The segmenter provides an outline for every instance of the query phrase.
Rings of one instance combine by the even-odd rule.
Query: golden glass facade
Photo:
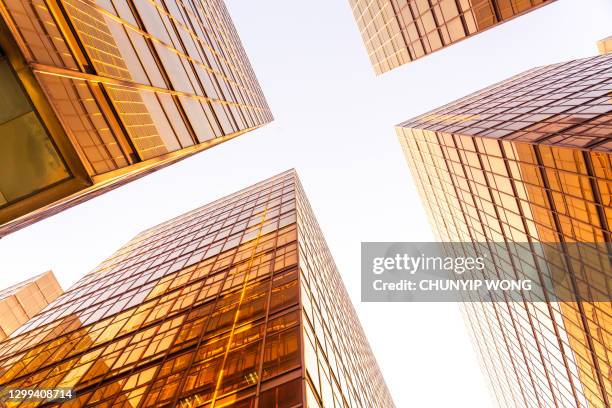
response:
[[[376,74],[380,74],[429,54],[545,4],[549,4],[552,0],[348,0]]]
[[[77,397],[61,405],[68,407],[227,407],[393,407],[391,399],[348,296],[294,170],[288,171],[145,231],[135,237],[0,345],[0,388],[73,388]],[[31,402],[8,402],[8,406],[37,406]]]
[[[0,155],[9,156],[12,160],[0,160],[0,236],[43,217],[192,154],[270,122],[272,117],[229,15],[222,0],[189,1],[185,0],[19,0],[0,2],[0,87],[19,102],[0,117]],[[24,142],[26,136],[33,141]]]
[[[397,126],[397,132],[411,170],[438,238],[442,241],[471,242],[491,253],[497,247],[522,246],[524,252],[506,257],[499,269],[509,275],[517,276],[532,273],[544,280],[552,278],[538,260],[535,247],[548,244],[605,243],[592,248],[603,248],[610,242],[612,217],[612,81],[612,55],[608,54],[533,69]],[[524,298],[502,299],[492,303],[474,301],[463,305],[483,367],[502,407],[610,407],[612,391],[612,302],[561,302]],[[575,270],[569,289],[578,297],[586,291],[603,289],[610,300],[610,250],[592,253],[579,259],[591,268]]]
[[[17,329],[42,310],[50,303],[59,297],[64,292],[52,272],[49,271],[0,291],[0,342],[9,336]]]
[[[597,43],[600,54],[603,54],[612,53],[612,35],[601,40]]]

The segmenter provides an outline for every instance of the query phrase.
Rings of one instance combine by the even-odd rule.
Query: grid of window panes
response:
[[[554,281],[554,274],[545,267],[537,250],[548,243],[610,243],[610,224],[612,220],[612,160],[605,139],[605,122],[610,122],[610,99],[602,100],[599,86],[607,86],[609,94],[611,84],[599,68],[600,64],[610,67],[610,58],[598,57],[535,70],[460,100],[430,114],[409,121],[398,127],[398,135],[433,226],[442,241],[472,242],[478,251],[493,254],[499,274],[511,277],[535,276],[544,281]],[[501,403],[506,406],[607,407],[612,393],[610,357],[612,353],[612,306],[611,302],[557,302],[523,297],[494,303],[466,303],[464,308],[486,372]],[[564,289],[581,299],[588,292],[610,291],[609,252],[594,244],[592,252],[575,260],[573,277]],[[555,129],[552,121],[538,124],[535,119],[547,120],[550,116],[533,116],[527,126],[546,130],[546,137],[535,143],[523,133],[507,137],[493,135],[485,129],[520,115],[529,115],[532,105],[562,112],[585,112],[584,118],[569,130],[562,121]],[[543,85],[553,83],[550,70],[560,73],[566,71],[576,76],[560,75],[556,82],[566,85],[553,93]],[[479,126],[475,125],[477,109],[485,116]],[[510,102],[508,88],[512,88],[518,100]],[[523,249],[513,252],[508,250],[510,244]],[[523,78],[529,83],[520,93]],[[589,149],[572,147],[577,145],[595,146]],[[591,143],[571,143],[583,139]],[[538,79],[538,71],[547,79]],[[572,138],[563,136],[572,131]]]
[[[357,316],[312,210],[298,181],[296,194],[297,204],[300,281],[302,310],[305,377],[305,399],[308,407],[373,407],[390,408],[394,405],[374,356],[371,350]]]
[[[612,53],[612,36],[609,36],[605,38],[600,40],[597,42],[599,53],[602,54]]]
[[[385,72],[426,55],[542,5],[550,3],[552,0],[349,0],[352,9],[371,61],[377,74]]]
[[[42,2],[31,0],[18,0],[1,4],[2,14],[41,86],[72,141],[85,158],[89,172],[95,176],[165,154],[225,137],[237,135],[271,121],[271,114],[222,0],[207,0],[199,2],[184,0],[161,1],[157,0],[65,0],[58,2]]]
[[[302,406],[301,352],[294,175],[286,173],[141,233],[0,345],[1,387],[67,387],[76,389],[77,398],[64,406],[176,406],[254,407],[257,395],[260,407],[276,407],[280,399],[286,407]]]
[[[49,271],[4,289],[0,291],[0,341],[5,339],[18,328],[39,312],[52,301],[64,292],[52,272]]]
[[[294,172],[289,171],[141,233],[0,344],[0,388],[74,388],[77,398],[61,406],[127,406],[138,407],[173,406],[290,408],[304,406],[347,407],[392,406],[387,391],[344,288],[317,227],[300,227],[302,275],[298,266],[298,233],[296,207],[300,207],[300,221],[316,223]],[[302,314],[300,300],[300,282],[308,277],[303,292],[312,296]],[[306,356],[309,375],[307,384],[302,366]]]
[[[612,132],[612,82],[609,74],[612,69],[612,53],[537,68],[530,70],[403,123],[399,126],[456,134],[474,135],[507,140],[580,148],[609,152],[612,147],[610,139]]]
[[[0,113],[0,208],[6,206],[32,194],[69,178],[70,176],[62,157],[49,137],[45,128],[18,80],[7,59],[0,50]]]

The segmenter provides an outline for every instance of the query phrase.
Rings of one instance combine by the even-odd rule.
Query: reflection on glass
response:
[[[254,407],[256,400],[260,406],[295,408],[304,406],[302,358],[306,358],[309,375],[307,381],[313,382],[311,367],[321,371],[322,383],[317,379],[310,394],[321,404],[331,406],[332,401],[354,407],[393,407],[392,401],[340,278],[295,173],[289,171],[141,233],[82,279],[46,309],[16,331],[12,338],[0,345],[0,387],[11,387],[26,381],[33,387],[59,384],[76,388],[77,397],[72,406],[114,405],[151,407],[168,406]],[[300,288],[312,298],[308,312],[301,312]],[[302,336],[308,337],[306,350],[302,346]],[[314,321],[317,326],[316,332],[309,328]],[[298,246],[305,251],[298,259]],[[300,270],[309,270],[307,280]]]
[[[375,72],[380,74],[436,51],[489,28],[555,0],[383,0],[375,2],[368,0],[350,0],[353,13]]]
[[[536,276],[544,282],[554,281],[556,271],[550,259],[564,259],[572,253],[560,253],[552,247],[539,252],[535,248],[548,243],[612,243],[611,159],[612,109],[609,78],[612,56],[608,54],[533,69],[401,124],[397,132],[413,176],[440,241],[471,242],[480,253],[491,253],[500,276]],[[499,303],[481,303],[478,298],[464,305],[466,319],[473,330],[475,342],[497,397],[502,404],[526,406],[557,405],[607,407],[611,402],[610,353],[612,349],[612,304],[608,302],[550,302],[550,297],[534,304],[526,295],[520,299],[502,298]],[[586,293],[610,293],[610,250],[594,248],[590,253],[574,254],[571,264],[574,271],[568,284],[558,289],[576,296]],[[512,253],[502,256],[507,242],[522,247],[523,253]]]
[[[0,117],[0,205],[10,203],[67,178],[69,174],[63,162],[36,114],[32,109],[29,101],[7,61],[0,56]]]

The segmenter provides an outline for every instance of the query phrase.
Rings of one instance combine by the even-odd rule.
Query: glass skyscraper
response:
[[[442,241],[471,242],[480,247],[523,247],[523,252],[506,257],[501,268],[512,274],[534,273],[544,280],[553,279],[537,260],[536,247],[548,244],[567,246],[576,243],[592,248],[592,253],[580,259],[581,268],[572,275],[570,289],[576,296],[598,290],[608,291],[601,301],[556,301],[549,299],[511,299],[485,303],[474,300],[463,305],[485,371],[501,405],[512,407],[610,407],[612,391],[612,305],[610,301],[610,252],[601,243],[610,243],[612,219],[612,84],[612,53],[533,69],[398,125],[397,132],[411,170],[438,238]]]
[[[63,290],[57,281],[53,272],[48,271],[34,277],[4,289],[0,290],[0,341],[5,339],[17,329],[42,310],[51,302],[58,298],[63,292]]]
[[[76,397],[62,404],[67,407],[257,407],[261,408],[300,407],[393,407],[393,403],[328,248],[293,169],[142,232],[65,292],[62,296],[0,344],[0,389],[65,388],[74,390]],[[8,401],[9,406],[35,406],[43,401]],[[45,406],[57,406],[47,401]]]
[[[43,1],[17,0],[0,3],[0,121],[0,236],[193,154],[251,130],[271,121],[271,114],[226,8],[222,0],[187,1],[77,0]]]
[[[612,53],[612,36],[609,36],[599,41],[598,42],[598,47],[600,54]]]
[[[555,0],[375,0],[349,0],[352,10],[372,64],[376,73],[380,74],[429,54],[543,5],[548,4]]]

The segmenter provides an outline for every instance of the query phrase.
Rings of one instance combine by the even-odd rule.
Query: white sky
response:
[[[296,168],[354,303],[397,406],[438,407],[489,407],[492,402],[456,304],[384,304],[360,303],[360,241],[430,241],[433,237],[394,132],[393,125],[532,67],[597,54],[595,41],[612,34],[612,2],[608,0],[561,0],[379,77],[374,76],[347,0],[227,0],[228,6],[276,120],[271,124],[45,220],[0,240],[0,289],[52,268],[65,289],[140,231],[289,168]]]

